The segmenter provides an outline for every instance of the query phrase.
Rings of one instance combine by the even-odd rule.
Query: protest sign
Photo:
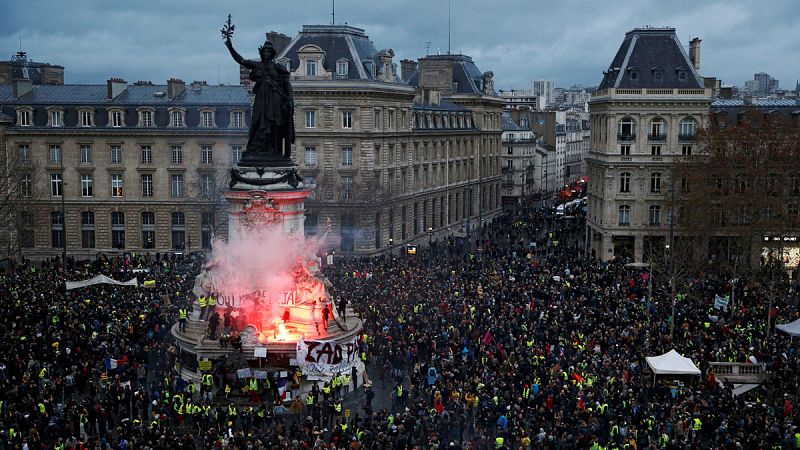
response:
[[[302,341],[298,342],[296,359],[303,375],[324,376],[331,376],[337,373],[342,373],[349,372],[356,364],[358,360],[358,337],[356,336],[345,342],[325,341]]]

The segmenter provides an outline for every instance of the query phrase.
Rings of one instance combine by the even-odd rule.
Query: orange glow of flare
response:
[[[286,328],[284,324],[280,323],[277,328],[277,340],[280,341],[286,341],[288,337],[288,333]]]

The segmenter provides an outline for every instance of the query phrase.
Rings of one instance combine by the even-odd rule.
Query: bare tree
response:
[[[22,247],[26,238],[25,233],[32,229],[33,225],[30,221],[31,213],[28,209],[27,200],[31,195],[35,180],[37,166],[32,157],[27,153],[27,149],[13,149],[6,145],[1,145],[4,150],[0,156],[2,165],[3,174],[0,178],[0,238],[6,258],[12,258],[20,256]],[[4,142],[4,137],[0,135],[0,143]]]
[[[699,133],[699,142],[705,151],[695,156],[686,158],[674,166],[674,176],[678,185],[676,204],[678,215],[677,225],[681,235],[693,237],[702,252],[694,257],[705,260],[707,270],[735,279],[758,267],[756,255],[760,254],[760,245],[765,236],[780,235],[800,228],[800,173],[797,169],[800,147],[797,123],[753,109],[740,114],[738,124],[730,124],[712,115],[711,125]]]
[[[229,177],[228,172],[221,170],[213,169],[199,171],[196,182],[189,191],[189,198],[192,203],[197,206],[203,215],[208,215],[202,220],[206,222],[202,226],[209,227],[213,237],[226,234],[227,230],[227,201],[224,194],[229,190],[228,183]]]

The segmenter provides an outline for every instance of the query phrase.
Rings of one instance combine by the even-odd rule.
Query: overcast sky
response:
[[[800,75],[800,0],[777,1],[619,0],[611,1],[451,0],[451,51],[472,56],[481,71],[493,70],[496,89],[526,89],[534,79],[553,79],[558,86],[597,85],[628,30],[643,25],[675,27],[683,45],[696,35],[702,39],[701,75],[721,78],[725,84],[741,85],[756,72],[766,72],[779,79],[781,88],[793,88]],[[294,37],[304,24],[327,24],[331,22],[331,0],[305,0],[215,1],[209,0],[129,1],[85,0],[76,1],[0,0],[0,58],[7,59],[22,47],[33,60],[65,66],[66,83],[100,84],[113,75],[131,82],[142,79],[164,84],[169,77],[238,84],[238,70],[224,48],[219,31],[229,12],[236,26],[234,42],[241,54],[254,58],[267,30],[275,30]],[[426,43],[430,41],[430,53],[448,51],[448,0],[336,0],[336,21],[365,29],[377,49],[393,48],[398,62],[402,58],[416,59],[426,54]]]

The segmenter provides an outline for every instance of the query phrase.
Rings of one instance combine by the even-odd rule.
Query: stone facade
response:
[[[695,131],[707,124],[712,90],[705,88],[676,37],[674,29],[647,28],[630,31],[602,83],[590,101],[591,147],[587,160],[588,182],[588,207],[586,237],[588,253],[603,260],[624,257],[640,262],[648,255],[662,252],[669,236],[670,214],[671,167],[676,160],[699,151],[694,140]],[[643,59],[660,57],[659,66],[637,62],[637,56]]]

